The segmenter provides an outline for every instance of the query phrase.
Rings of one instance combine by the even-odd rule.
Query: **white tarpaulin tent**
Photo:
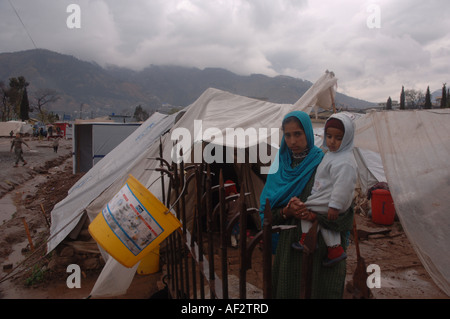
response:
[[[0,122],[0,136],[10,136],[10,132],[13,131],[13,135],[14,137],[16,133],[29,134],[33,134],[33,128],[31,124],[27,124],[26,122],[16,121],[9,121],[7,122]]]
[[[435,282],[450,297],[450,257],[448,248],[450,244],[450,200],[448,195],[450,191],[450,127],[447,123],[450,119],[450,109],[445,109],[373,112],[359,119],[356,123],[355,146],[374,151],[380,154],[385,174],[394,202],[397,214],[406,234],[422,263]]]

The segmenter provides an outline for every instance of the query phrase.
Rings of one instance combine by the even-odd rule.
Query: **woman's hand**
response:
[[[336,220],[338,218],[339,210],[329,207],[328,211],[328,215],[327,216],[329,220]]]
[[[296,197],[293,197],[289,202],[285,208],[283,208],[283,214],[286,218],[291,217],[298,219],[310,220],[314,220],[315,218],[315,214],[309,211],[306,206],[301,200]]]

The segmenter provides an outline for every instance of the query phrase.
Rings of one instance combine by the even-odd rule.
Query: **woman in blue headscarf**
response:
[[[265,186],[260,197],[260,204],[261,218],[265,207],[265,203],[268,198],[272,212],[274,225],[294,225],[298,227],[280,232],[279,238],[272,243],[275,255],[272,271],[272,281],[273,285],[272,294],[274,298],[299,298],[301,289],[302,254],[291,248],[292,242],[298,241],[301,236],[301,219],[313,220],[318,219],[320,223],[327,227],[340,232],[344,243],[346,234],[352,225],[353,213],[351,209],[341,217],[334,221],[330,221],[307,210],[304,203],[310,194],[314,181],[315,172],[324,155],[321,149],[314,145],[314,135],[311,121],[309,115],[301,111],[293,111],[286,115],[282,123],[283,138],[277,156],[269,171]],[[312,298],[342,298],[346,271],[346,263],[341,263],[332,268],[326,268],[322,266],[323,255],[327,253],[327,248],[322,238],[318,235],[318,247],[314,254]]]

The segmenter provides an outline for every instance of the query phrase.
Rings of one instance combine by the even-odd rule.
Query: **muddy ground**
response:
[[[76,299],[87,298],[101,270],[104,263],[100,255],[96,250],[96,245],[85,233],[82,246],[91,248],[78,250],[79,245],[65,243],[51,254],[45,254],[45,243],[49,236],[48,225],[52,208],[67,195],[67,191],[83,174],[73,174],[71,156],[72,148],[71,141],[62,140],[58,153],[54,153],[50,142],[27,139],[32,151],[25,148],[24,158],[29,162],[26,166],[13,167],[13,153],[9,153],[9,138],[0,138],[0,299]],[[377,264],[381,272],[381,288],[372,288],[372,298],[383,299],[449,299],[434,283],[422,265],[403,231],[400,223],[396,221],[391,226],[375,225],[368,216],[357,215],[357,228],[367,232],[360,240],[360,249],[366,265]],[[126,299],[147,299],[160,288],[162,272],[150,275],[136,275],[126,295],[116,297]],[[81,288],[67,288],[66,280],[69,275],[66,271],[67,265],[74,262],[82,265],[82,273]],[[253,256],[253,268],[248,271],[247,280],[258,287],[262,278],[261,255],[257,249]],[[351,288],[352,278],[357,262],[354,242],[350,241],[347,264],[347,287]],[[236,250],[230,249],[230,261],[237,261]],[[345,299],[354,298],[350,290],[346,288]],[[27,226],[33,248],[30,244],[25,226]]]

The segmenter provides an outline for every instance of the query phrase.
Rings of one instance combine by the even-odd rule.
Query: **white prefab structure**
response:
[[[118,123],[78,123],[73,126],[73,172],[76,173],[88,171],[139,127],[141,123],[128,123],[124,124]]]

